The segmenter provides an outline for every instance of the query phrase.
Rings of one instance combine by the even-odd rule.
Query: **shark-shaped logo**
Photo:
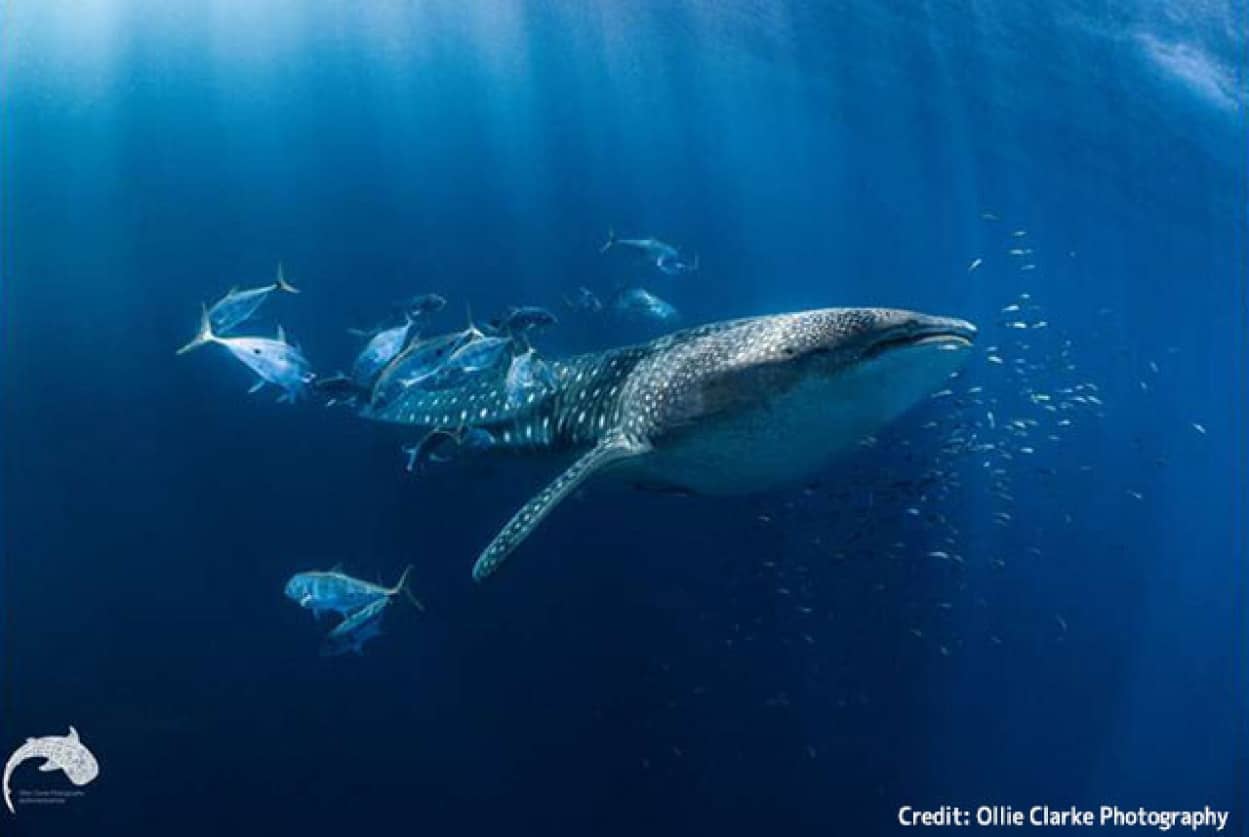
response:
[[[83,786],[94,780],[99,775],[99,766],[95,757],[81,741],[74,727],[70,726],[68,736],[48,736],[28,739],[8,758],[3,775],[3,790],[4,800],[11,813],[16,813],[10,794],[10,778],[14,770],[25,761],[37,758],[45,759],[39,770],[45,772],[61,770],[75,786]]]

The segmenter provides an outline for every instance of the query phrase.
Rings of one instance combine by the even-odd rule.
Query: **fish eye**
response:
[[[253,351],[254,354],[259,355],[261,354],[261,349],[257,348],[254,348]]]

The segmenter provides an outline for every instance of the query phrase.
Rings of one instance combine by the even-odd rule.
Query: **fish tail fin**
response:
[[[466,310],[467,326],[466,333],[470,338],[475,340],[478,336],[483,336],[483,332],[477,327],[474,321],[471,309],[471,303],[466,302]]]
[[[176,355],[181,355],[201,346],[212,342],[216,340],[216,336],[212,333],[211,321],[207,307],[201,304],[201,318],[199,331],[194,339],[176,351]]]
[[[606,253],[616,242],[616,236],[614,228],[609,227],[607,238],[604,244],[600,246],[599,253]]]
[[[280,291],[292,294],[296,294],[300,293],[299,289],[288,282],[285,278],[283,264],[279,261],[277,269],[277,273],[274,289]]]
[[[405,569],[397,582],[390,592],[391,596],[401,592],[419,611],[424,612],[425,608],[422,602],[414,595],[408,583],[409,575],[414,566],[408,565]]]

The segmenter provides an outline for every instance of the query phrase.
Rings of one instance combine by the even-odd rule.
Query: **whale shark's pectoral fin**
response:
[[[587,478],[611,463],[647,453],[651,449],[648,443],[628,439],[622,435],[613,435],[605,438],[573,464],[542,491],[523,506],[497,535],[476,561],[472,572],[474,580],[480,582],[492,574],[508,556],[538,525],[556,505],[571,493]]]
[[[62,768],[50,758],[46,760],[37,769],[42,772],[49,772],[59,770]]]

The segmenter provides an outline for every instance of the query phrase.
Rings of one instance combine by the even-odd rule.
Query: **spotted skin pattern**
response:
[[[646,445],[630,442],[621,435],[605,438],[561,474],[545,489],[525,504],[498,534],[478,559],[473,568],[473,579],[480,581],[492,574],[516,546],[523,541],[550,511],[589,476],[613,461],[645,453]]]
[[[376,420],[431,428],[483,428],[491,433],[499,447],[522,452],[587,452],[517,513],[481,555],[473,570],[478,581],[490,575],[554,507],[589,476],[624,460],[662,454],[667,444],[697,430],[710,419],[740,412],[795,387],[812,375],[832,376],[895,345],[943,335],[969,342],[976,329],[964,321],[892,309],[834,308],[735,320],[686,329],[638,346],[584,355],[551,363],[555,385],[550,390],[530,392],[518,403],[509,403],[503,380],[488,378],[444,391],[414,389],[380,409],[366,408],[361,414]]]

